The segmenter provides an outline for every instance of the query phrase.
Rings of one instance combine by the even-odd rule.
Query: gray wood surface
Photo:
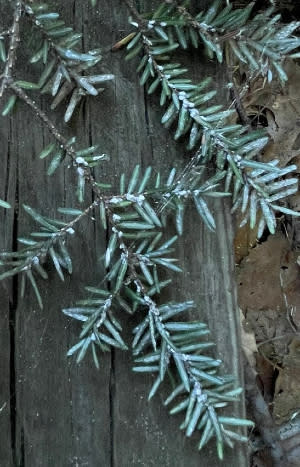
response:
[[[233,451],[227,451],[224,465],[218,462],[213,444],[199,454],[196,448],[197,439],[186,440],[178,428],[180,417],[170,417],[162,404],[165,392],[148,404],[147,393],[152,380],[132,373],[130,352],[113,352],[102,357],[100,370],[96,372],[91,358],[87,358],[79,365],[66,357],[67,349],[76,342],[79,328],[60,312],[62,307],[71,305],[84,294],[83,286],[94,284],[101,278],[101,257],[105,250],[106,238],[91,220],[82,223],[70,247],[76,255],[73,276],[62,283],[50,266],[50,279],[43,288],[44,311],[40,311],[29,289],[23,302],[17,295],[18,279],[1,283],[0,346],[1,389],[0,394],[0,465],[4,467],[129,467],[133,466],[194,467],[199,465],[247,467],[246,451],[238,447]],[[99,98],[87,101],[76,113],[70,125],[61,125],[61,111],[50,114],[67,136],[76,135],[82,147],[98,142],[102,151],[110,154],[112,159],[98,174],[117,183],[117,176],[124,170],[129,174],[135,164],[168,170],[171,166],[181,167],[189,159],[183,145],[173,142],[171,135],[159,123],[161,115],[156,96],[146,100],[135,72],[135,62],[123,62],[124,52],[111,53],[110,46],[128,32],[127,11],[121,0],[99,0],[95,12],[90,8],[88,0],[49,1],[61,11],[66,21],[84,33],[84,47],[88,50],[100,44],[104,51],[101,71],[115,73],[116,79]],[[177,253],[185,270],[165,296],[178,300],[195,299],[199,306],[196,314],[209,322],[216,344],[216,354],[224,358],[226,371],[241,375],[235,282],[233,277],[232,230],[228,206],[219,201],[214,205],[218,226],[218,235],[209,233],[191,209],[187,216],[185,237],[179,242]],[[41,213],[53,215],[58,206],[78,206],[74,193],[75,179],[73,171],[65,165],[51,179],[45,174],[46,164],[36,156],[50,140],[50,135],[22,103],[13,117],[0,120],[0,138],[2,150],[1,197],[6,197],[16,208],[16,213],[0,210],[1,249],[15,246],[15,239],[32,229],[32,222],[20,207],[25,203],[35,207]],[[23,55],[19,63],[20,77],[34,80]],[[130,342],[131,330],[136,318],[124,319],[126,339]],[[217,85],[223,84],[212,65],[200,71],[214,73]],[[7,0],[0,0],[0,14],[5,10]],[[200,68],[195,65],[191,72],[198,76]],[[46,109],[49,102],[46,97],[41,104]],[[236,413],[243,413],[243,407],[239,406]]]
[[[0,431],[1,435],[0,450],[0,461],[4,460],[7,465],[11,465],[14,446],[15,414],[15,408],[16,394],[14,387],[11,383],[15,377],[15,352],[14,325],[16,309],[13,296],[16,291],[16,282],[12,283],[2,283],[0,286],[0,343],[1,347],[0,352]],[[1,176],[1,199],[8,198],[13,201],[16,189],[16,172],[15,161],[11,154],[12,146],[10,121],[4,126],[0,125],[0,138],[3,154]],[[7,249],[11,250],[14,242],[13,237],[14,214],[13,210],[4,210],[2,209],[0,213],[0,229],[1,247]]]

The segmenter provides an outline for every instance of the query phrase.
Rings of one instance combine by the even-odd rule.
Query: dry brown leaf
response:
[[[300,156],[300,103],[299,92],[300,66],[292,61],[286,61],[285,68],[289,79],[285,87],[281,88],[275,81],[271,86],[263,86],[263,82],[258,80],[250,90],[248,95],[245,99],[244,103],[247,113],[251,115],[257,113],[263,115],[266,124],[266,128],[271,140],[264,151],[263,160],[267,161],[276,158],[280,158],[280,164],[284,166],[294,159]]]
[[[300,385],[300,341],[299,337],[294,338],[289,346],[289,354],[283,359],[283,368],[279,373],[275,387],[274,408],[273,412],[276,423],[280,424],[287,421],[300,412],[300,393],[299,389]]]
[[[249,363],[252,369],[256,374],[256,357],[255,355],[258,351],[255,337],[254,332],[247,332],[245,328],[245,318],[241,309],[240,310],[239,309],[240,313],[241,335],[241,340],[242,348],[246,358]]]
[[[249,308],[256,310],[285,310],[285,306],[284,299],[281,288],[280,276],[281,260],[284,255],[289,251],[290,247],[289,243],[285,237],[281,234],[277,234],[269,237],[267,241],[250,250],[249,254],[241,263],[237,271],[239,304],[244,312]]]
[[[243,258],[245,258],[249,253],[249,252],[257,242],[256,238],[257,234],[257,228],[253,229],[250,229],[249,224],[247,224],[241,228],[237,227],[234,242],[235,260],[236,264],[240,264]],[[244,215],[241,214],[236,216],[236,225],[238,226],[243,219]]]
[[[298,173],[300,173],[300,100],[299,93],[300,71],[300,66],[296,63],[292,61],[286,61],[285,68],[289,79],[284,89],[275,81],[269,86],[264,85],[263,79],[258,79],[251,87],[248,94],[243,101],[244,106],[249,117],[257,123],[266,127],[266,131],[270,137],[270,142],[262,153],[261,161],[267,161],[278,158],[282,167],[290,163],[295,163],[298,167]],[[256,231],[251,231],[248,223],[243,229],[237,229],[235,240],[235,252],[236,262],[238,263],[248,254],[250,249],[256,242]],[[300,211],[300,192],[289,198],[289,207],[296,211]],[[300,228],[297,236],[300,247]],[[237,219],[237,226],[241,220]]]

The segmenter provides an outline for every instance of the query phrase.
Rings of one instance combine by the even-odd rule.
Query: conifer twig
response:
[[[31,269],[31,267],[45,257],[52,246],[54,246],[58,240],[66,236],[67,234],[74,233],[73,227],[78,223],[92,211],[98,204],[97,200],[96,200],[77,216],[72,220],[65,225],[59,230],[57,232],[53,233],[50,239],[44,241],[41,245],[38,251],[34,251],[32,255],[27,257],[24,265],[20,271],[23,272]]]
[[[2,80],[0,88],[0,98],[1,98],[8,84],[9,79],[11,78],[16,58],[16,52],[20,41],[19,32],[19,25],[21,16],[22,8],[22,3],[20,0],[16,0],[15,8],[12,27],[11,28],[10,39],[8,55],[6,61],[4,72],[2,76]]]
[[[218,31],[214,28],[213,32],[208,29],[201,24],[197,19],[192,16],[185,6],[179,4],[178,0],[165,0],[165,4],[173,5],[180,14],[185,18],[187,23],[195,29],[211,39],[215,42],[219,42],[220,43],[226,41],[224,40],[233,39],[240,36],[239,30],[234,31],[234,30],[222,35],[218,33]],[[249,8],[254,5],[255,2],[251,1],[247,6]]]
[[[35,114],[43,123],[48,129],[55,139],[60,145],[68,156],[72,159],[73,163],[79,168],[84,171],[85,178],[91,186],[97,197],[101,197],[101,193],[89,168],[76,161],[76,153],[72,146],[73,145],[68,145],[67,139],[63,136],[52,122],[44,111],[38,107],[36,103],[12,80],[10,78],[9,83],[9,88],[27,105],[32,109]]]
[[[8,30],[4,30],[0,32],[0,38],[3,38],[11,35],[11,29],[6,29]]]
[[[124,2],[127,6],[132,16],[139,25],[141,29],[142,30],[146,30],[147,22],[148,21],[145,21],[139,13],[134,4],[133,0],[124,0]]]
[[[124,0],[129,9],[132,14],[140,32],[142,33],[143,46],[149,58],[158,77],[162,80],[164,80],[174,93],[179,96],[180,92],[174,86],[170,86],[168,77],[167,75],[157,61],[151,50],[151,41],[147,38],[146,33],[144,26],[145,22],[134,6],[132,0]],[[243,125],[247,119],[245,114],[236,86],[233,91],[235,100],[236,102],[236,106],[240,111],[243,117]],[[229,153],[233,153],[226,146],[223,139],[216,134],[214,136],[217,146],[221,147]],[[181,8],[189,15],[188,11],[183,7],[177,7]],[[168,1],[165,3],[178,3],[173,1]]]
[[[167,248],[173,243],[176,236],[163,244],[160,250],[149,250],[159,242],[161,231],[156,236],[156,230],[162,228],[163,224],[145,198],[143,191],[150,177],[151,171],[146,171],[138,190],[134,190],[139,177],[139,169],[134,171],[125,196],[125,177],[121,177],[120,190],[122,194],[115,197],[103,195],[93,175],[92,169],[93,165],[88,163],[64,136],[47,115],[23,89],[19,82],[14,81],[13,71],[16,57],[16,48],[19,41],[19,18],[17,9],[23,5],[26,9],[27,3],[22,0],[16,2],[16,7],[9,54],[2,83],[3,89],[9,88],[18,98],[31,108],[35,115],[50,132],[60,147],[59,154],[59,164],[65,155],[69,156],[79,176],[79,184],[80,196],[84,190],[84,180],[88,182],[96,198],[90,205],[81,212],[70,207],[59,211],[76,216],[71,222],[65,223],[59,220],[44,218],[27,205],[23,208],[42,226],[41,231],[30,233],[34,237],[47,237],[46,241],[37,242],[26,237],[17,240],[30,246],[21,251],[6,254],[7,264],[17,266],[1,276],[2,279],[23,271],[21,290],[25,291],[25,280],[27,275],[41,305],[41,298],[33,274],[37,270],[43,278],[47,278],[47,272],[42,269],[40,262],[44,262],[47,256],[51,257],[59,275],[64,281],[61,266],[72,273],[71,259],[68,253],[64,254],[64,238],[67,233],[72,234],[74,226],[100,204],[100,218],[105,230],[108,225],[113,234],[114,248],[109,241],[106,253],[113,256],[117,244],[119,258],[115,265],[121,264],[115,276],[111,275],[111,282],[116,278],[116,283],[113,292],[107,291],[107,300],[98,300],[95,314],[81,334],[82,339],[68,355],[73,353],[82,346],[77,361],[82,359],[90,343],[93,349],[92,337],[96,338],[99,327],[104,324],[116,340],[120,342],[117,331],[107,317],[111,311],[111,302],[126,286],[135,287],[138,300],[132,299],[132,312],[137,303],[142,303],[146,314],[144,321],[148,327],[140,345],[133,350],[137,356],[147,347],[152,347],[158,353],[156,337],[161,348],[161,364],[160,375],[150,393],[150,399],[164,378],[169,361],[173,358],[183,385],[178,394],[185,393],[189,400],[187,414],[185,420],[187,436],[191,436],[195,429],[204,429],[199,446],[200,450],[212,435],[216,435],[218,454],[222,459],[224,442],[233,447],[230,437],[244,442],[243,437],[225,430],[222,424],[224,417],[218,418],[217,410],[229,402],[234,401],[240,392],[240,387],[221,395],[218,389],[224,392],[233,379],[214,376],[221,361],[197,354],[199,347],[192,340],[204,334],[197,332],[188,336],[188,340],[185,332],[198,327],[202,328],[203,323],[165,322],[175,314],[164,313],[159,304],[151,296],[160,292],[161,286],[156,269],[156,264],[167,265],[173,270],[181,271],[173,263],[176,258],[167,258],[169,262],[162,259],[166,251],[173,251]],[[197,174],[192,187],[186,183],[194,180],[187,180],[190,171],[199,159],[193,159],[180,182],[173,184],[175,172],[172,168],[171,175],[162,189],[158,176],[155,185],[154,197],[160,198],[161,191],[169,199],[174,195],[185,198],[192,196],[196,197],[206,190],[211,189],[205,181],[203,190],[195,186],[201,175]],[[176,95],[189,109],[193,108],[185,92],[180,93],[180,89],[172,86],[167,74],[156,59],[151,42],[147,37],[147,23],[139,14],[131,0],[124,0],[143,32],[142,39],[149,58],[152,62],[156,73]],[[146,222],[136,221],[122,222],[122,215],[117,214],[113,209],[128,206],[128,202]],[[148,245],[148,236],[138,236],[141,230],[143,235],[148,228],[153,229],[150,234],[155,234],[155,239]],[[252,422],[236,419],[234,424],[251,426]],[[66,49],[66,56],[80,58],[80,54]],[[147,238],[136,249],[136,242],[127,239]],[[204,411],[204,425],[196,426],[202,411]],[[123,215],[124,219],[136,219],[136,212]],[[76,320],[89,321],[88,317],[77,313]],[[35,83],[27,83],[27,89],[41,89],[42,85],[29,86]],[[63,257],[54,251],[55,246],[61,247]],[[146,273],[149,263],[153,269],[153,280],[150,272]],[[59,52],[59,47],[50,41],[50,45]],[[81,152],[81,155],[88,153],[93,146]],[[211,389],[215,383],[218,387],[215,393]],[[105,267],[109,268],[110,260],[106,259]],[[146,245],[150,246],[145,253],[141,253]],[[211,182],[213,188],[217,186],[219,179],[215,183]],[[142,371],[153,371],[150,366]],[[58,160],[54,156],[50,165]],[[114,341],[110,338],[109,344],[114,346]],[[196,406],[191,419],[193,407],[196,402]],[[32,18],[35,25],[39,27],[36,20]],[[129,233],[125,229],[137,230]],[[204,130],[203,141],[207,137]],[[70,76],[76,77],[71,70]],[[91,86],[85,82],[85,88]],[[83,201],[83,194],[78,200]],[[213,195],[221,195],[218,191]],[[48,175],[54,173],[48,170]],[[144,214],[143,207],[147,210]],[[226,150],[230,151],[230,145]],[[195,157],[199,155],[198,150]]]

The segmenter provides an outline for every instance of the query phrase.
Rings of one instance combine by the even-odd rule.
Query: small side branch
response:
[[[14,83],[12,79],[9,79],[9,88],[27,105],[32,109],[35,115],[39,118],[63,149],[67,155],[71,158],[73,162],[76,166],[81,168],[84,172],[86,181],[91,184],[93,190],[97,197],[101,197],[100,191],[89,169],[76,162],[76,153],[72,146],[68,144],[67,140],[59,131],[49,118],[44,111],[39,108],[36,104],[19,86]]]
[[[258,388],[255,380],[255,376],[249,364],[244,360],[246,398],[249,404],[251,412],[264,442],[267,448],[269,448],[274,467],[279,467],[287,464],[287,459],[280,442],[279,436],[277,431],[274,427],[274,423],[266,403],[263,398],[263,397]]]
[[[17,0],[16,2],[13,23],[11,30],[11,34],[8,54],[7,58],[4,72],[2,77],[2,81],[0,89],[0,98],[2,97],[4,92],[8,85],[9,80],[12,76],[14,65],[15,65],[17,48],[20,41],[19,32],[19,26],[22,10],[22,6],[21,1]]]
[[[11,35],[11,29],[7,29],[9,30],[4,30],[0,32],[0,38],[3,38]]]
[[[137,10],[132,0],[124,0],[124,2],[127,6],[134,20],[138,23],[140,28],[143,29],[145,28],[146,30],[147,21],[144,20]]]

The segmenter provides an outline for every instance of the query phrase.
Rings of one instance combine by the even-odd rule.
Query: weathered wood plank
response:
[[[51,278],[47,284],[41,284],[44,306],[44,310],[40,310],[32,293],[27,293],[25,300],[21,301],[18,308],[16,341],[17,365],[17,417],[19,448],[19,458],[24,460],[24,465],[75,465],[76,460],[83,465],[90,465],[96,457],[101,461],[106,462],[110,446],[108,425],[109,427],[109,357],[104,361],[101,373],[96,372],[91,364],[85,363],[78,368],[73,361],[67,361],[66,354],[68,348],[76,342],[79,329],[72,326],[61,312],[62,307],[74,304],[74,297],[78,297],[85,284],[92,280],[95,270],[92,257],[95,248],[93,228],[85,222],[72,244],[71,252],[82,251],[82,258],[77,258],[74,262],[74,278],[68,279],[62,284],[51,267],[49,273]],[[55,217],[55,208],[64,204],[68,206],[76,206],[74,176],[68,168],[59,170],[50,184],[45,173],[45,166],[36,158],[48,137],[37,121],[30,130],[28,123],[28,110],[21,107],[18,120],[14,125],[15,138],[19,143],[19,194],[20,206],[24,203],[35,206],[38,211]],[[23,234],[33,229],[33,224],[21,210],[19,214],[19,233]],[[82,134],[82,144],[89,144]],[[97,437],[100,435],[102,440],[100,447]],[[74,127],[75,132],[80,136],[80,130]],[[97,430],[92,429],[97,424]]]
[[[84,293],[83,286],[92,282],[97,272],[101,275],[98,265],[94,261],[96,246],[93,223],[85,221],[72,243],[71,250],[75,256],[73,278],[61,283],[51,267],[48,285],[41,284],[44,306],[44,311],[39,310],[32,292],[28,293],[18,308],[16,341],[17,365],[17,452],[18,462],[22,465],[38,466],[69,465],[107,465],[110,455],[110,396],[109,392],[110,366],[110,355],[104,356],[100,373],[94,370],[93,363],[86,361],[78,367],[73,360],[67,361],[66,352],[76,341],[80,328],[72,324],[61,312],[62,306],[70,306]],[[20,206],[24,203],[35,206],[38,211],[55,217],[55,209],[60,206],[79,206],[75,196],[76,184],[76,176],[71,168],[59,169],[50,181],[45,172],[48,162],[43,164],[36,156],[49,140],[48,132],[41,127],[39,121],[21,105],[20,110],[14,123],[14,140],[18,142],[19,172],[18,177]],[[82,108],[74,122],[67,128],[62,129],[66,136],[76,135],[82,148],[90,144],[88,122],[84,122],[84,108]],[[18,222],[20,235],[33,229],[33,222],[20,210]],[[66,19],[74,10],[81,26],[83,21],[84,3],[75,11],[75,2],[71,2],[65,7]],[[102,234],[102,242],[98,242],[97,254],[101,257],[104,251],[105,239]],[[58,110],[57,123],[61,126],[62,114]],[[78,257],[78,251],[82,251],[82,257]]]
[[[152,379],[132,374],[130,352],[113,352],[102,357],[100,372],[95,370],[89,354],[80,366],[66,359],[67,349],[76,342],[80,327],[72,324],[61,312],[62,306],[69,306],[83,296],[83,286],[97,283],[103,274],[100,259],[105,249],[106,238],[91,220],[83,223],[71,245],[76,257],[73,277],[61,283],[52,268],[49,269],[50,281],[41,287],[44,303],[44,311],[39,310],[31,292],[27,292],[25,301],[19,301],[16,317],[15,349],[16,363],[16,438],[17,466],[73,466],[106,467],[149,466],[176,467],[195,466],[202,462],[215,466],[219,465],[213,444],[199,456],[195,440],[186,440],[178,428],[179,420],[171,418],[162,404],[162,396],[158,396],[149,405],[147,395]],[[85,48],[90,49],[100,44],[104,51],[102,71],[116,73],[115,84],[107,84],[105,93],[95,100],[91,99],[78,110],[73,121],[64,131],[68,135],[76,135],[82,146],[99,142],[101,151],[111,154],[112,161],[97,172],[117,184],[117,178],[123,169],[129,174],[136,163],[167,169],[173,165],[182,166],[184,157],[184,146],[173,142],[170,134],[160,126],[160,110],[154,97],[149,104],[145,104],[143,89],[138,85],[134,63],[123,63],[123,53],[110,53],[111,45],[128,30],[126,9],[122,0],[99,0],[97,9],[92,12],[86,0],[69,0],[63,5],[58,1],[52,2],[79,31],[83,28]],[[240,374],[240,362],[235,337],[238,333],[236,327],[236,302],[231,251],[232,235],[228,209],[221,203],[215,207],[220,228],[218,236],[210,234],[192,212],[188,213],[186,223],[187,236],[179,242],[177,253],[186,272],[175,283],[167,296],[179,300],[194,298],[199,304],[200,316],[208,320],[217,344],[216,354],[223,356],[228,371]],[[50,137],[24,106],[20,105],[19,111],[12,121],[12,135],[14,144],[9,147],[16,165],[18,160],[18,174],[10,171],[8,186],[13,199],[17,182],[20,206],[24,203],[34,206],[42,213],[54,215],[57,206],[78,206],[74,193],[76,178],[71,168],[60,169],[50,180],[45,173],[46,165],[36,157]],[[9,329],[5,317],[0,332],[4,335],[1,349],[8,344],[3,360],[5,401],[9,399]],[[245,467],[247,463],[245,452],[237,448],[233,453],[227,452],[226,464],[235,467]],[[18,220],[18,236],[25,233],[34,225],[20,209]],[[7,466],[14,465],[11,460],[10,434],[2,456]],[[129,344],[134,320],[125,318],[125,334]],[[11,238],[13,222],[11,217],[6,227],[7,239]],[[1,133],[6,141],[10,124],[7,120]],[[60,110],[52,118],[60,123],[62,114]],[[14,307],[19,297],[13,296]],[[4,418],[9,424],[9,411]]]
[[[225,361],[225,371],[241,376],[241,368],[238,350],[237,306],[233,270],[232,241],[232,230],[228,207],[222,203],[218,203],[215,208],[218,225],[218,235],[211,234],[192,211],[187,214],[185,237],[179,241],[176,253],[185,273],[176,279],[171,291],[166,292],[166,297],[178,300],[194,299],[199,304],[199,312],[195,315],[209,322],[212,330],[212,339],[216,340],[216,354]],[[186,440],[179,429],[180,417],[173,418],[169,416],[166,409],[162,406],[163,396],[159,394],[154,401],[147,403],[147,394],[153,382],[152,379],[137,375],[132,377],[130,371],[130,364],[126,355],[121,355],[115,359],[115,381],[114,434],[115,444],[114,455],[115,465],[146,466],[157,465],[183,467],[187,465],[196,466],[201,462],[216,466],[223,464],[218,461],[213,443],[199,455],[196,447],[197,439]],[[145,95],[145,108],[141,98],[139,104],[142,114],[135,112],[134,120],[130,120],[133,126],[140,124],[139,140],[144,139],[145,149],[141,158],[143,166],[151,165],[155,168],[167,170],[174,166],[180,169],[188,159],[184,145],[173,141],[169,131],[163,129],[160,124],[161,112],[156,95],[150,99]],[[239,447],[232,452],[226,451],[226,464],[232,466],[247,466],[247,459],[245,448]],[[126,81],[129,73],[131,82],[138,88],[138,81],[134,72],[135,63],[129,63],[118,72],[118,81],[125,74]],[[189,67],[197,80],[207,73],[215,73],[215,67],[195,65]],[[136,147],[129,137],[123,144],[133,148],[131,152],[136,153]],[[243,412],[241,404],[235,413]],[[220,99],[224,99],[224,92],[219,92]],[[135,97],[131,103],[136,110]],[[175,231],[170,224],[170,232]],[[222,87],[223,81],[217,84]],[[128,386],[131,380],[130,392]],[[147,129],[146,136],[143,129]],[[128,397],[129,392],[133,397]],[[138,123],[140,117],[142,122]]]
[[[0,352],[0,431],[1,435],[0,452],[0,462],[4,465],[10,466],[13,459],[15,446],[14,443],[15,419],[15,400],[16,396],[15,387],[15,332],[14,323],[16,310],[14,300],[14,296],[16,282],[10,284],[1,282],[0,288],[0,343],[1,347]],[[1,174],[0,195],[1,199],[7,199],[13,208],[9,210],[0,209],[0,250],[12,249],[14,241],[14,218],[16,179],[16,161],[13,149],[13,143],[11,139],[11,128],[9,120],[5,126],[0,121],[0,144],[2,151],[2,157],[1,161],[2,167]]]

